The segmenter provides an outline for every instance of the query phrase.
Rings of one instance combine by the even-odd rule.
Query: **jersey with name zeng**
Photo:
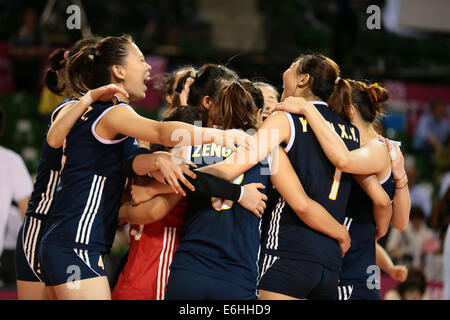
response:
[[[193,196],[188,198],[188,205],[185,217],[185,223],[183,233],[173,259],[171,268],[176,268],[188,270],[211,277],[231,282],[250,290],[256,290],[256,286],[258,274],[258,262],[260,247],[260,219],[237,203],[229,200],[216,198]],[[201,146],[192,146],[191,160],[199,167],[221,161],[231,154],[231,150],[213,144]],[[267,187],[270,176],[270,168],[266,157],[266,159],[236,178],[233,183],[243,185],[250,183],[262,183]],[[265,189],[259,191],[266,193]]]

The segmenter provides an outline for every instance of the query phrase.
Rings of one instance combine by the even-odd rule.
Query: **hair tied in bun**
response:
[[[379,87],[378,86],[378,83],[373,83],[375,84],[371,84],[369,87],[373,96],[374,96],[376,103],[378,100],[377,94],[375,88]]]

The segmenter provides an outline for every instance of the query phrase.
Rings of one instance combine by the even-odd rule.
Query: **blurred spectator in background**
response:
[[[411,267],[408,271],[408,276],[406,281],[399,283],[396,288],[387,292],[383,300],[427,300],[425,293],[427,284],[427,280],[421,268],[415,268]]]
[[[447,230],[444,242],[443,249],[443,261],[444,259],[443,265],[444,269],[443,273],[444,287],[444,294],[443,299],[448,300],[450,300],[450,232],[448,232],[448,227]]]
[[[12,62],[15,86],[16,90],[21,91],[26,91],[30,93],[37,93],[41,75],[40,69],[43,57],[47,54],[47,50],[43,34],[38,27],[38,16],[36,10],[28,6],[24,11],[22,18],[22,24],[16,32],[10,37],[8,52]]]
[[[426,253],[424,246],[426,241],[433,237],[432,230],[426,226],[424,213],[421,208],[416,206],[411,206],[410,222],[407,228],[403,231],[392,228],[389,233],[386,245],[386,249],[391,256],[393,261],[397,264],[402,264],[408,266],[423,267],[424,263],[424,258]]]
[[[263,118],[264,119],[270,115],[273,111],[275,107],[275,106],[279,101],[279,94],[276,88],[268,83],[259,81],[260,82],[254,82],[255,85],[260,89],[262,93],[264,98],[265,108],[262,114]]]
[[[432,212],[432,186],[428,183],[416,184],[417,180],[417,172],[415,158],[410,155],[405,155],[405,170],[407,174],[408,180],[408,187],[410,192],[411,206],[416,206],[421,208],[427,220],[429,218]]]
[[[444,227],[439,230],[434,237],[430,238],[425,242],[424,247],[424,251],[428,252],[425,257],[424,268],[424,272],[426,277],[428,281],[434,281],[442,283],[443,279],[443,247],[445,239],[447,227]]]
[[[439,201],[435,203],[430,221],[430,225],[432,229],[438,230],[447,227],[450,221],[450,187],[447,187],[447,191]]]
[[[434,181],[439,182],[446,173],[450,172],[450,134],[449,134],[442,145],[436,151],[433,156],[434,174]]]
[[[420,164],[420,172],[423,177],[431,178],[434,173],[434,162],[432,161],[435,154],[441,150],[446,140],[450,133],[450,122],[446,115],[446,108],[445,101],[440,98],[434,98],[430,104],[430,112],[421,116],[413,137],[412,146],[414,151],[417,152],[416,157]]]
[[[16,153],[10,150],[0,146],[0,222],[0,255],[2,254],[4,245],[6,230],[13,201],[18,205],[22,218],[24,217],[30,195],[33,187],[31,178],[21,157]],[[3,133],[6,121],[6,114],[0,106],[0,135]]]
[[[10,211],[8,218],[7,224],[4,237],[4,249],[0,259],[0,287],[16,287],[15,257],[15,253],[18,233],[23,221],[20,210],[16,206],[12,205]]]
[[[413,138],[413,148],[419,152],[426,152],[428,153],[436,151],[441,148],[450,133],[450,124],[446,116],[445,101],[440,98],[434,98],[430,104],[430,113],[424,114],[420,119]]]

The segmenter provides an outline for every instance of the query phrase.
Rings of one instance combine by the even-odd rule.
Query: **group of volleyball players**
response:
[[[376,241],[387,233],[389,226],[405,230],[409,219],[410,200],[402,154],[398,146],[378,134],[377,121],[389,96],[388,91],[378,84],[341,78],[339,67],[334,61],[320,54],[301,55],[293,61],[283,75],[283,91],[279,100],[277,90],[268,84],[240,78],[236,72],[222,65],[206,64],[198,68],[182,67],[167,76],[160,90],[169,106],[161,123],[139,116],[129,104],[144,98],[151,69],[137,45],[127,36],[79,40],[70,50],[59,49],[53,53],[46,81],[49,89],[65,98],[54,111],[44,140],[38,173],[24,223],[18,237],[16,261],[19,299],[153,299],[160,300],[225,299],[238,300],[271,299],[381,299],[376,285],[368,285],[370,267],[378,264],[400,279],[405,277],[404,270],[395,268]],[[109,286],[102,258],[111,249],[117,225],[130,224],[130,247],[113,287]]]

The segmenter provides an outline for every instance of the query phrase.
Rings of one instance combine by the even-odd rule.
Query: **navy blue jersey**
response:
[[[343,224],[348,228],[351,240],[351,246],[343,260],[343,266],[340,275],[340,281],[344,283],[354,282],[365,284],[369,276],[373,275],[373,270],[368,270],[368,266],[376,266],[376,250],[375,237],[376,227],[373,215],[373,205],[371,200],[358,183],[354,182],[348,206],[347,215]],[[395,187],[392,171],[385,180],[384,178],[380,183],[392,201],[394,195]]]
[[[135,151],[137,144],[134,138],[128,137],[122,137],[116,140],[106,140],[97,135],[95,129],[98,122],[108,111],[120,105],[129,105],[122,102],[115,104],[95,101],[77,121],[66,138],[61,173],[61,180],[57,190],[54,206],[47,231],[43,239],[44,242],[88,250],[98,250],[104,252],[108,252],[113,242],[121,196],[124,189],[125,180],[120,171],[123,161]]]
[[[291,163],[299,178],[307,195],[320,204],[341,224],[344,220],[346,209],[352,183],[352,176],[338,171],[327,158],[304,116],[285,112],[290,124],[291,134],[289,142],[286,147],[286,151]],[[281,196],[276,206],[269,214],[264,215],[264,219],[269,219],[269,230],[263,234],[263,252],[270,255],[295,259],[307,260],[319,263],[333,270],[339,270],[342,264],[341,251],[337,241],[307,226],[288,205]],[[347,122],[335,113],[323,102],[313,102],[316,108],[340,136],[350,151],[359,147],[359,133],[356,127]]]
[[[250,290],[256,290],[256,286],[258,274],[258,262],[260,246],[260,219],[237,203],[229,200],[207,197],[188,196],[188,205],[185,217],[184,229],[179,244],[172,261],[171,268],[184,269],[214,278],[231,282]],[[192,146],[191,160],[199,167],[223,160],[227,155],[231,154],[231,150],[212,144],[204,147]],[[261,183],[267,186],[270,176],[270,168],[267,160],[264,160],[234,180],[236,184],[244,185],[250,183]],[[260,191],[266,193],[265,189]]]
[[[41,156],[34,185],[32,194],[31,194],[26,213],[27,216],[33,215],[37,215],[41,217],[46,216],[50,211],[53,202],[54,196],[59,179],[59,173],[61,168],[62,152],[62,148],[53,148],[48,145],[46,138],[48,131],[56,113],[69,104],[76,102],[78,100],[72,100],[72,97],[68,97],[58,104],[51,117],[51,121],[44,136],[44,139],[41,151]]]

